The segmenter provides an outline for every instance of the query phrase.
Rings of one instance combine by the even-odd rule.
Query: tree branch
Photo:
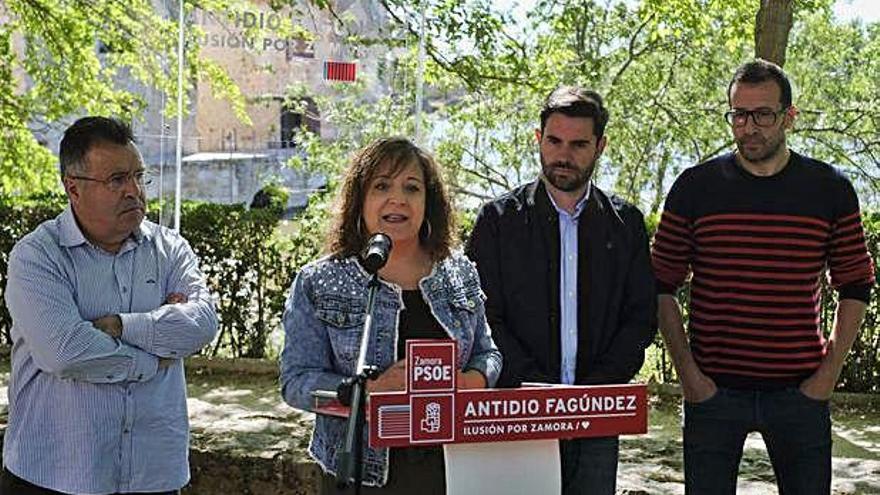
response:
[[[642,31],[654,18],[654,14],[651,14],[640,24],[628,41],[627,58],[623,65],[618,70],[612,78],[610,85],[609,96],[613,93],[614,89],[618,80],[634,61],[646,51],[647,51],[651,44],[647,45],[640,50],[635,49],[636,42]]]
[[[485,80],[490,80],[504,83],[522,85],[526,86],[534,90],[538,89],[536,85],[530,81],[528,77],[519,78],[513,77],[505,77],[494,74],[490,74],[480,71],[474,67],[469,68],[471,75],[467,74],[465,70],[461,68],[464,59],[458,59],[451,61],[447,60],[436,48],[432,43],[425,43],[426,53],[434,62],[445,70],[460,77],[467,86],[469,90],[475,91],[479,89],[479,83]],[[411,36],[418,38],[420,33],[406,20],[402,19],[393,10],[387,0],[380,0],[383,7],[396,23],[402,26],[409,32]]]

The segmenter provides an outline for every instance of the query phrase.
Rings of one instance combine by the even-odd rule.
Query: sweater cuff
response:
[[[840,300],[847,299],[852,299],[859,300],[866,303],[869,303],[872,284],[868,283],[856,283],[842,286],[838,289],[839,298]]]
[[[679,287],[675,285],[664,282],[658,279],[656,282],[657,293],[660,294],[676,295]]]

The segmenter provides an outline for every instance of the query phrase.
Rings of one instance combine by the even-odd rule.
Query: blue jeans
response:
[[[746,437],[752,431],[760,432],[765,442],[781,495],[794,495],[829,494],[831,481],[831,425],[828,401],[817,401],[804,396],[796,387],[779,390],[763,391],[719,388],[715,395],[701,403],[684,403],[684,455],[686,494],[735,494],[738,470]]]
[[[619,441],[618,436],[613,437],[581,438],[566,440],[560,440],[560,456],[562,471],[562,495],[614,495],[616,490],[616,480],[619,450]]]

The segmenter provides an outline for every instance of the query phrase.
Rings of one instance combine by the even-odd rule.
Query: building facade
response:
[[[214,13],[196,10],[187,18],[187,29],[195,30],[201,56],[223,68],[243,94],[248,122],[238,118],[228,100],[217,96],[208,81],[199,81],[188,96],[190,108],[183,122],[182,198],[223,203],[249,203],[256,192],[269,182],[279,182],[292,192],[290,207],[294,209],[305,206],[309,191],[322,187],[326,180],[301,170],[290,170],[286,163],[290,157],[301,152],[298,148],[298,134],[303,126],[325,139],[334,138],[334,129],[322,122],[320,109],[312,96],[333,96],[340,83],[325,79],[324,67],[329,62],[341,62],[355,66],[358,80],[366,80],[367,98],[379,96],[388,90],[379,75],[379,63],[388,55],[385,48],[356,48],[345,43],[347,36],[375,37],[388,25],[387,15],[377,0],[332,0],[331,11],[320,9],[303,0],[296,6],[273,9],[269,0],[251,0],[248,7],[238,12]],[[175,104],[166,94],[146,86],[120,72],[117,84],[142,97],[147,108],[131,123],[145,162],[157,180],[148,192],[149,196],[172,200],[174,195],[177,121],[166,117],[165,109]],[[37,138],[57,153],[62,131],[69,123],[60,122],[43,130]],[[169,20],[177,20],[178,4],[176,0],[153,0],[156,11]],[[291,87],[298,87],[304,96],[295,101],[287,97]],[[103,48],[99,41],[96,48],[100,54]],[[176,63],[170,55],[167,63]]]

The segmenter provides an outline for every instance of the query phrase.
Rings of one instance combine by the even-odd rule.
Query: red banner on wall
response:
[[[357,65],[353,62],[328,61],[330,60],[324,62],[324,79],[331,81],[354,82],[356,79]]]

